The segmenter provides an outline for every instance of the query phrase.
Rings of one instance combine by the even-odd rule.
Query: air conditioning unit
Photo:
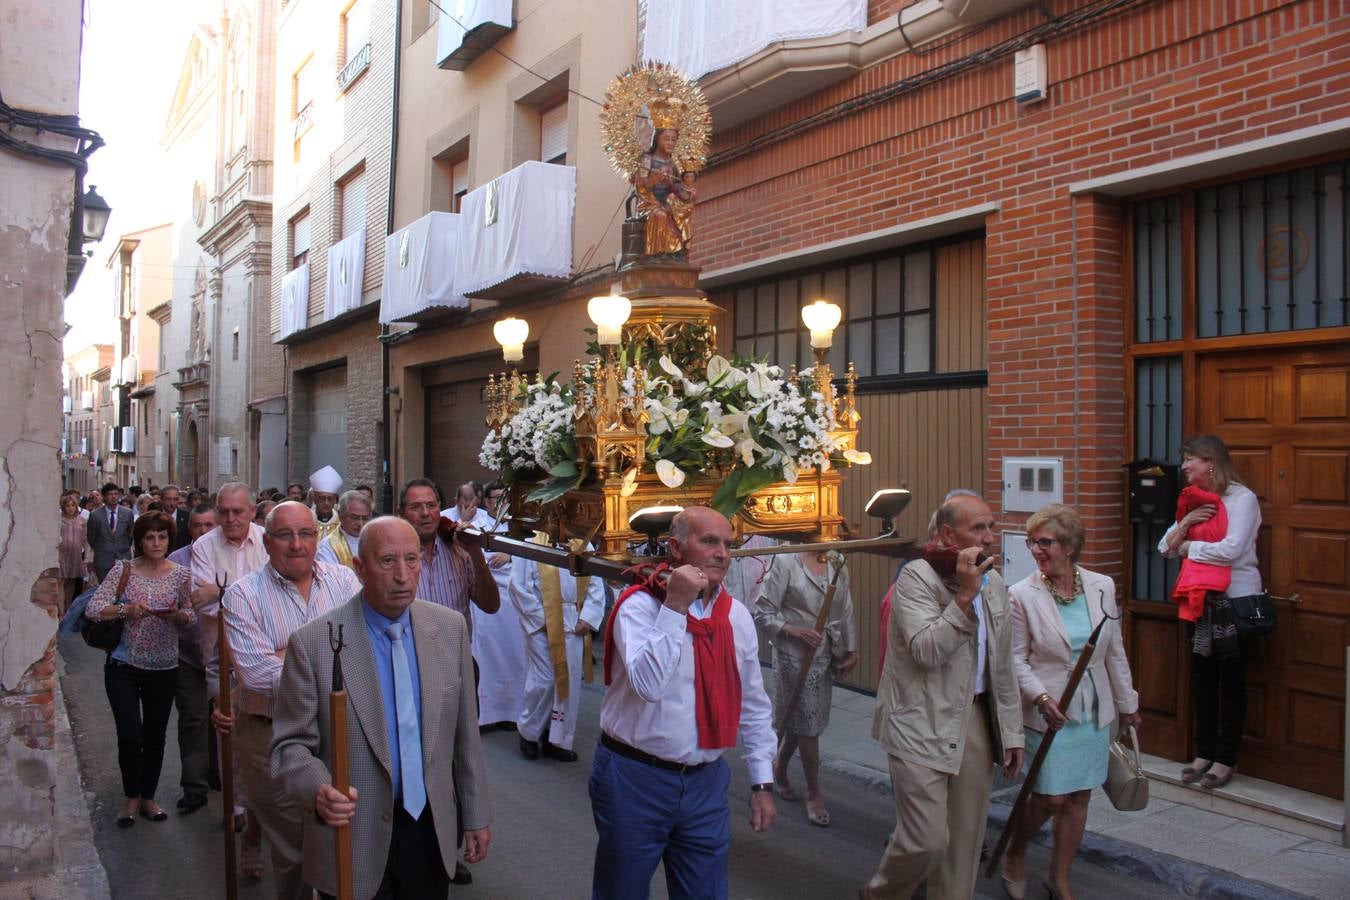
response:
[[[135,440],[136,432],[134,426],[122,426],[121,431],[121,441],[120,452],[131,454],[135,452]]]

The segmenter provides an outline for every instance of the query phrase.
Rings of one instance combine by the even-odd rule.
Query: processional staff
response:
[[[820,646],[812,647],[808,655],[802,662],[787,703],[783,704],[779,714],[779,721],[775,723],[775,728],[781,735],[785,730],[791,714],[801,695],[815,659],[824,644],[823,640]],[[830,559],[834,566],[834,571],[825,593],[825,597],[815,623],[815,633],[823,635],[827,626],[838,583],[844,568],[842,557],[832,552]]]
[[[1037,777],[1057,732],[1050,729],[1045,735],[1034,757],[999,840],[991,854],[985,871],[986,877],[992,877],[998,868],[1031,793]],[[1101,632],[1106,623],[1113,620],[1104,616],[1091,633],[1078,658],[1059,700],[1059,709],[1067,710],[1074,696],[1094,652]]]
[[[333,653],[333,665],[330,698],[330,732],[328,740],[331,751],[331,776],[333,788],[344,796],[349,796],[350,784],[347,738],[347,697],[340,659],[340,654],[345,645],[342,624],[338,624],[335,635],[333,622],[328,622],[331,649]],[[351,829],[349,823],[334,828],[337,900],[353,900],[353,870]]]
[[[219,749],[223,815],[226,900],[237,900],[236,846],[236,835],[234,827],[234,782],[232,740],[232,729],[219,731]],[[226,575],[223,580],[218,575],[215,580],[220,593],[220,606],[221,614],[218,627],[219,687],[217,705],[221,715],[228,718],[233,716],[231,689],[231,680],[233,667],[231,650],[224,622],[223,597],[230,578]]]

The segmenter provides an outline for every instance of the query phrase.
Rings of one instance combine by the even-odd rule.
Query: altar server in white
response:
[[[525,635],[526,673],[523,708],[517,720],[521,753],[528,759],[537,759],[541,753],[563,762],[574,762],[579,758],[573,750],[583,671],[589,671],[590,634],[600,626],[604,613],[603,584],[601,578],[576,578],[558,568],[517,557],[512,561],[509,594]]]
[[[470,607],[473,618],[472,654],[479,667],[479,726],[514,729],[522,708],[526,667],[525,638],[515,604],[505,601],[494,615],[485,614],[475,606]],[[486,558],[501,597],[508,597],[512,568],[512,557],[503,553],[493,553]],[[495,482],[487,488],[490,502],[494,491],[499,497],[503,489]],[[510,523],[503,521],[495,526],[498,533],[507,531]],[[487,531],[495,523],[489,518]]]

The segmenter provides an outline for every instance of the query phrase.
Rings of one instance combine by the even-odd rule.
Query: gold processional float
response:
[[[633,186],[628,202],[637,212],[625,221],[618,292],[590,299],[587,311],[596,329],[587,360],[577,360],[569,377],[518,374],[529,324],[514,316],[495,323],[494,334],[512,371],[487,379],[488,432],[479,460],[508,486],[509,534],[518,538],[545,533],[554,544],[572,546],[573,570],[602,571],[595,566],[578,567],[576,550],[590,542],[605,561],[626,562],[644,537],[654,551],[657,535],[679,508],[704,504],[727,514],[737,535],[817,536],[831,547],[857,550],[899,547],[900,539],[837,541],[849,531],[838,505],[845,469],[872,462],[857,446],[860,419],[855,397],[856,373],[850,362],[840,397],[826,356],[842,310],[820,299],[802,309],[816,363],[802,372],[719,353],[713,317],[721,312],[698,287],[700,268],[689,263],[697,175],[706,163],[712,126],[707,102],[698,86],[671,66],[650,63],[630,68],[610,82],[600,119],[604,146],[615,170]],[[887,490],[873,497],[867,511],[890,522],[908,500],[908,491]],[[514,539],[508,552],[525,549]]]

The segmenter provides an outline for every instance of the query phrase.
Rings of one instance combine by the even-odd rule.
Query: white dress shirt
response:
[[[485,509],[477,508],[470,524],[474,527],[486,532],[492,532],[495,520]],[[455,504],[441,511],[442,517],[447,518],[454,522],[458,523],[461,519],[460,511]]]
[[[192,573],[194,588],[208,585],[215,586],[218,578],[228,577],[230,585],[268,564],[268,556],[263,543],[264,528],[251,522],[248,533],[238,545],[226,540],[223,529],[217,527],[204,535],[192,544]],[[218,671],[219,597],[196,608],[201,631],[202,652],[208,685],[208,695],[213,698],[218,695]]]
[[[685,616],[672,611],[645,591],[638,591],[617,608],[613,631],[615,657],[611,671],[612,681],[605,694],[601,711],[601,729],[613,738],[664,760],[685,764],[710,763],[721,756],[722,750],[699,748],[696,716],[693,638],[687,632]],[[753,619],[744,604],[733,602],[729,610],[741,683],[740,739],[752,783],[770,783],[777,741],[772,725],[772,706],[764,688],[758,656],[758,643]],[[688,614],[705,619],[710,611],[696,600]]]
[[[239,683],[238,696],[240,709],[245,713],[271,717],[274,699],[283,664],[277,652],[285,650],[292,633],[308,622],[344,603],[360,592],[361,584],[353,572],[344,565],[329,565],[316,561],[308,600],[301,596],[294,583],[286,579],[269,564],[231,584],[222,601],[224,619]]]

